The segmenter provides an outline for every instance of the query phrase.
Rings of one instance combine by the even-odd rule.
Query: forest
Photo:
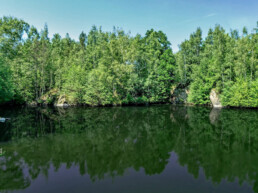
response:
[[[13,17],[1,17],[0,22],[0,104],[41,104],[52,105],[58,103],[67,103],[71,105],[85,105],[94,106],[163,103],[171,102],[174,91],[179,88],[185,88],[188,92],[187,103],[192,104],[210,105],[210,89],[215,89],[219,93],[223,106],[248,107],[258,107],[258,26],[250,31],[244,27],[242,31],[232,30],[228,34],[220,24],[209,30],[207,35],[203,39],[201,27],[197,29],[190,37],[179,45],[179,52],[173,53],[171,44],[163,31],[148,30],[144,36],[138,34],[133,36],[119,28],[114,28],[112,32],[104,32],[101,27],[93,26],[87,34],[83,32],[79,35],[79,41],[73,40],[68,33],[63,37],[55,33],[52,38],[49,37],[47,24],[40,30],[20,19]]]

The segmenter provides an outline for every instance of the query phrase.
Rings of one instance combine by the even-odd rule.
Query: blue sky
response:
[[[251,31],[255,27],[258,20],[258,0],[68,0],[0,0],[0,16],[14,16],[22,19],[41,30],[46,22],[49,28],[50,38],[54,33],[58,33],[63,36],[68,32],[73,39],[77,40],[81,31],[88,32],[93,25],[102,26],[103,31],[111,31],[113,26],[120,27],[133,35],[139,33],[144,35],[147,30],[153,28],[156,30],[161,30],[167,34],[169,40],[172,44],[173,51],[178,51],[178,46],[183,40],[187,39],[192,32],[198,27],[202,28],[204,37],[207,33],[208,29],[216,24],[221,24],[226,30],[235,29],[241,30],[244,25]]]

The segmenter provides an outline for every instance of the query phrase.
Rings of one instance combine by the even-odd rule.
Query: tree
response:
[[[14,94],[12,81],[11,78],[11,72],[8,66],[8,65],[1,54],[0,55],[0,104],[3,103],[7,102],[13,99],[13,94]]]
[[[38,103],[53,104],[62,99],[72,104],[105,105],[139,104],[146,103],[169,102],[173,88],[183,88],[190,91],[188,101],[195,104],[210,104],[209,96],[211,89],[215,89],[222,97],[225,105],[248,106],[255,106],[257,98],[255,93],[258,73],[258,37],[256,27],[250,34],[245,27],[241,36],[235,29],[228,33],[219,25],[209,30],[206,39],[202,40],[202,31],[199,27],[188,39],[181,43],[179,52],[174,55],[166,35],[163,31],[148,30],[144,36],[138,35],[132,36],[119,28],[114,28],[112,32],[104,32],[101,27],[93,26],[87,35],[82,30],[78,40],[73,40],[67,32],[65,38],[56,33],[51,40],[48,36],[48,25],[44,26],[43,30],[38,30],[24,21],[11,17],[2,17],[0,21],[0,50],[1,64],[0,68],[1,80],[0,86],[1,96],[0,103],[12,100],[18,103]],[[232,92],[239,96],[237,103],[233,98]],[[240,93],[238,87],[246,91]]]

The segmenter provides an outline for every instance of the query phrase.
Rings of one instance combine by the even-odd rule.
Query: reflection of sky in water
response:
[[[124,176],[118,176],[114,178],[108,177],[104,179],[92,182],[89,175],[86,174],[82,176],[80,175],[78,166],[73,166],[69,169],[63,164],[57,172],[55,171],[53,166],[50,167],[48,177],[41,175],[34,181],[33,179],[30,187],[23,191],[19,191],[17,192],[40,193],[54,193],[58,192],[67,193],[76,192],[81,193],[87,192],[102,193],[104,192],[109,193],[113,193],[117,192],[121,193],[125,192],[141,193],[158,193],[156,192],[163,193],[172,192],[179,193],[184,192],[199,193],[204,192],[215,193],[249,193],[253,192],[251,186],[249,186],[245,183],[240,186],[236,180],[230,183],[223,179],[219,185],[214,185],[211,181],[206,179],[202,169],[200,169],[199,177],[196,180],[192,175],[187,172],[187,168],[179,165],[177,161],[177,155],[171,152],[171,156],[165,170],[160,174],[147,176],[142,168],[138,172],[131,168],[127,169]],[[28,173],[25,169],[24,172]]]

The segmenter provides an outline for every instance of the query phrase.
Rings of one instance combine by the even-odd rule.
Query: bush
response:
[[[258,107],[258,80],[252,81],[246,81],[242,79],[238,79],[235,83],[228,83],[223,90],[221,97],[222,99],[222,104],[225,106],[246,107]]]
[[[190,92],[188,98],[188,102],[195,104],[209,104],[210,102],[210,97],[209,99],[210,92],[212,88],[212,84],[206,83],[203,80],[199,79],[195,81],[190,85]]]
[[[147,104],[148,102],[148,98],[144,96],[136,98],[135,103],[138,104]]]

